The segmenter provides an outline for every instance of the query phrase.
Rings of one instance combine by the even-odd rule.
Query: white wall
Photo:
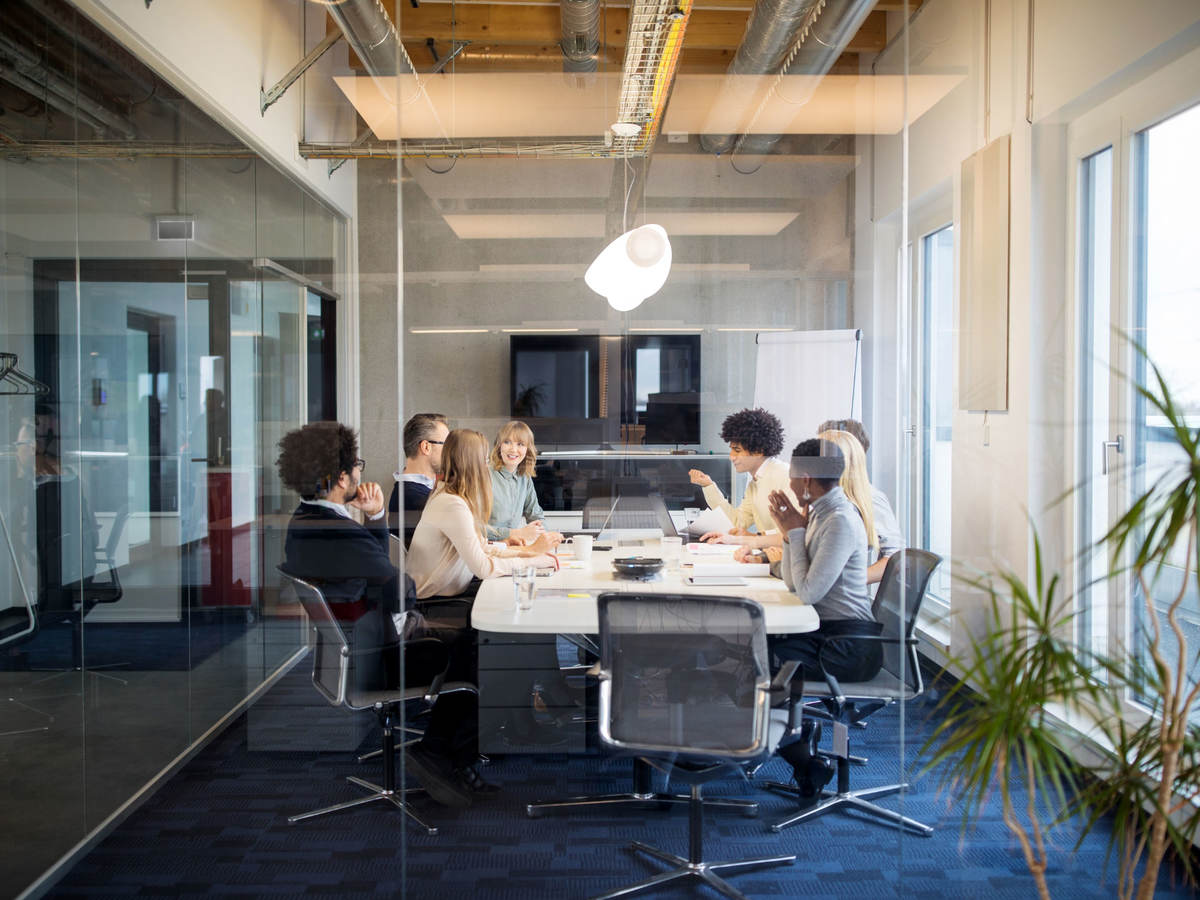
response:
[[[1001,564],[1022,573],[1030,569],[1029,517],[1037,523],[1052,552],[1051,565],[1065,569],[1069,553],[1067,505],[1049,506],[1069,486],[1070,420],[1067,287],[1068,221],[1063,121],[1139,79],[1200,42],[1200,4],[1186,0],[1137,5],[1081,0],[1037,4],[1034,26],[1034,123],[1027,122],[1029,5],[1021,0],[992,0],[989,23],[982,0],[930,0],[922,6],[908,39],[911,72],[953,70],[968,75],[962,85],[910,127],[908,168],[899,138],[875,139],[871,203],[857,203],[859,234],[873,243],[873,330],[885,336],[896,319],[895,253],[900,239],[904,174],[912,207],[937,194],[954,196],[956,223],[959,169],[964,158],[1000,134],[1012,135],[1009,339],[1009,409],[1005,412],[955,414],[952,474],[954,558],[957,564],[992,569]],[[881,407],[896,353],[883,348],[884,368],[875,372],[876,404],[872,411],[879,442],[881,426],[903,426],[907,399],[893,391],[889,409]],[[905,42],[898,37],[876,63],[875,71],[901,71]],[[953,606],[965,615],[956,627],[965,628],[978,609],[977,599],[958,585]],[[885,478],[893,472],[884,462]]]

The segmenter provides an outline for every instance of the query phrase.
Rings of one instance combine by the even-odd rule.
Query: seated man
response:
[[[876,584],[881,580],[886,567],[888,558],[906,546],[905,538],[886,494],[871,484],[871,495],[875,527],[879,543],[879,554],[869,565],[867,580],[868,584]],[[838,430],[847,432],[855,437],[861,445],[865,454],[871,446],[870,438],[861,422],[851,419],[828,420],[819,427],[818,433],[830,430]]]
[[[279,444],[281,452],[277,464],[282,481],[302,498],[289,524],[286,537],[284,571],[319,585],[333,612],[346,629],[354,653],[378,648],[375,664],[356,666],[357,688],[387,690],[400,685],[400,642],[392,615],[400,610],[399,572],[390,562],[383,495],[379,484],[360,482],[364,461],[359,458],[355,432],[337,422],[315,422],[286,434]],[[477,715],[474,695],[466,693],[447,694],[434,704],[424,738],[407,753],[410,769],[435,801],[450,806],[469,807],[473,790],[489,790],[473,767],[477,760]],[[450,643],[451,664],[447,679],[473,680],[462,631],[435,635]],[[412,672],[408,676],[423,683],[433,678],[437,672]],[[351,519],[351,506],[366,516],[366,527]]]
[[[400,522],[403,518],[403,540],[406,549],[410,546],[413,534],[427,500],[435,486],[437,477],[441,471],[442,447],[449,432],[446,416],[436,413],[421,413],[413,416],[405,424],[403,431],[403,447],[405,455],[404,471],[394,474],[396,482],[389,498],[388,509],[389,531],[400,537]]]
[[[738,473],[747,472],[751,476],[742,501],[736,511],[708,475],[697,469],[689,470],[689,477],[692,483],[703,486],[704,497],[710,508],[720,508],[728,515],[734,528],[728,533],[708,532],[701,537],[701,541],[739,544],[755,548],[780,547],[781,537],[776,531],[767,498],[771,491],[788,491],[788,465],[775,458],[783,448],[783,427],[778,418],[763,408],[742,410],[727,417],[722,423],[721,436],[728,444],[731,462]],[[753,534],[748,530],[753,526],[758,533]]]
[[[773,656],[781,660],[799,660],[804,679],[820,679],[821,667],[837,678],[852,682],[871,680],[882,667],[882,648],[876,641],[854,641],[855,636],[878,635],[882,630],[873,617],[866,579],[868,546],[863,519],[838,484],[845,464],[841,450],[830,441],[812,439],[799,443],[793,452],[790,470],[792,493],[802,501],[798,506],[785,491],[774,491],[770,496],[771,511],[783,537],[782,575],[790,590],[803,602],[814,607],[820,616],[820,627],[813,633],[773,636],[769,642]],[[799,740],[780,748],[780,754],[793,765],[803,800],[815,802],[824,784],[832,777],[834,769],[812,753],[820,734],[817,724],[809,719],[803,723]]]

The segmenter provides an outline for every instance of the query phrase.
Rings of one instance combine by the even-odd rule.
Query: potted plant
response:
[[[989,618],[946,667],[958,679],[939,702],[940,722],[925,746],[927,769],[940,768],[943,780],[961,792],[965,822],[975,817],[993,790],[1000,796],[1004,821],[1019,842],[1041,898],[1048,898],[1046,832],[1065,818],[1039,813],[1047,807],[1082,814],[1084,835],[1105,816],[1112,816],[1112,839],[1119,850],[1119,897],[1150,900],[1168,853],[1181,864],[1185,878],[1192,879],[1191,850],[1200,822],[1200,732],[1191,722],[1200,684],[1179,612],[1191,588],[1200,588],[1200,547],[1196,530],[1200,511],[1200,429],[1192,429],[1158,368],[1146,359],[1154,382],[1135,387],[1146,406],[1165,421],[1179,460],[1140,494],[1100,543],[1111,550],[1113,565],[1107,578],[1133,577],[1145,632],[1146,654],[1090,655],[1074,644],[1070,598],[1061,594],[1059,575],[1047,577],[1040,542],[1034,533],[1034,585],[1009,570],[969,581],[989,595]],[[1066,752],[1080,737],[1063,723],[1062,711],[1078,714],[1095,724],[1099,762],[1079,763]],[[1179,581],[1164,605],[1155,599],[1155,591],[1169,571]],[[1150,708],[1137,722],[1127,717],[1127,698],[1133,696]],[[1026,797],[1013,796],[1013,781],[1021,783]]]

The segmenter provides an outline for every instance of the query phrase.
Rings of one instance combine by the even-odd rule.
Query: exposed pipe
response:
[[[128,119],[110,111],[101,104],[80,92],[77,85],[49,69],[38,56],[4,36],[0,34],[0,52],[12,61],[12,66],[6,66],[5,78],[16,85],[13,76],[18,76],[38,86],[34,91],[18,84],[37,98],[50,103],[68,115],[87,114],[89,126],[101,131],[116,130],[123,138],[132,139],[136,134],[136,129]],[[50,100],[50,94],[57,95],[65,106]]]
[[[796,74],[813,75],[813,90],[820,77],[827,73],[844,50],[874,6],[874,0],[759,0],[752,13],[741,46],[726,72],[731,75]],[[717,154],[732,151],[759,155],[768,153],[781,136],[746,133],[739,138],[729,134],[707,134],[700,137],[700,146],[707,152]],[[724,86],[716,105],[725,107],[752,87]],[[799,106],[808,100],[806,96],[788,99]]]
[[[599,0],[561,0],[561,39],[560,46],[563,56],[563,71],[570,73],[588,73],[597,71],[599,43]]]
[[[368,74],[377,77],[386,77],[415,72],[412,64],[401,44],[396,28],[379,0],[347,0],[328,6],[328,12],[345,35],[349,45],[362,62]]]
[[[40,101],[73,119],[77,120],[102,136],[108,132],[105,125],[54,92],[47,90],[45,85],[26,76],[5,62],[0,61],[0,80],[6,81]]]

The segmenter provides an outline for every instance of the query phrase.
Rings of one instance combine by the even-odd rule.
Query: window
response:
[[[916,370],[919,384],[915,407],[918,447],[916,505],[916,544],[949,560],[951,551],[951,445],[953,418],[954,354],[954,232],[952,224],[921,237],[918,290]],[[948,564],[939,567],[929,587],[930,595],[948,604],[950,600],[950,568]]]
[[[1097,653],[1108,650],[1108,603],[1106,550],[1098,544],[1110,526],[1110,501],[1107,476],[1110,451],[1116,450],[1110,413],[1110,374],[1112,247],[1113,148],[1109,146],[1081,160],[1079,177],[1079,258],[1077,270],[1079,301],[1079,404],[1080,408],[1079,453],[1080,476],[1077,509],[1080,536],[1077,601],[1076,640],[1081,646]]]
[[[1195,266],[1196,247],[1200,247],[1200,225],[1194,212],[1200,203],[1200,174],[1195,171],[1195,160],[1200,153],[1200,108],[1198,104],[1132,136],[1131,168],[1133,192],[1131,265],[1134,333],[1164,377],[1190,428],[1200,426],[1200,329],[1200,275]],[[1177,450],[1164,420],[1134,395],[1131,420],[1133,473],[1130,496],[1137,496],[1177,462]],[[1184,585],[1186,545],[1181,540],[1166,568],[1150,586],[1155,611],[1165,636],[1159,648],[1171,658],[1177,651],[1165,621],[1166,609]],[[1145,604],[1138,597],[1139,585],[1129,585],[1133,611],[1134,647],[1147,665],[1150,630]],[[1193,584],[1180,612],[1193,619],[1198,607]],[[1153,375],[1140,359],[1135,371],[1138,383],[1149,385]]]

